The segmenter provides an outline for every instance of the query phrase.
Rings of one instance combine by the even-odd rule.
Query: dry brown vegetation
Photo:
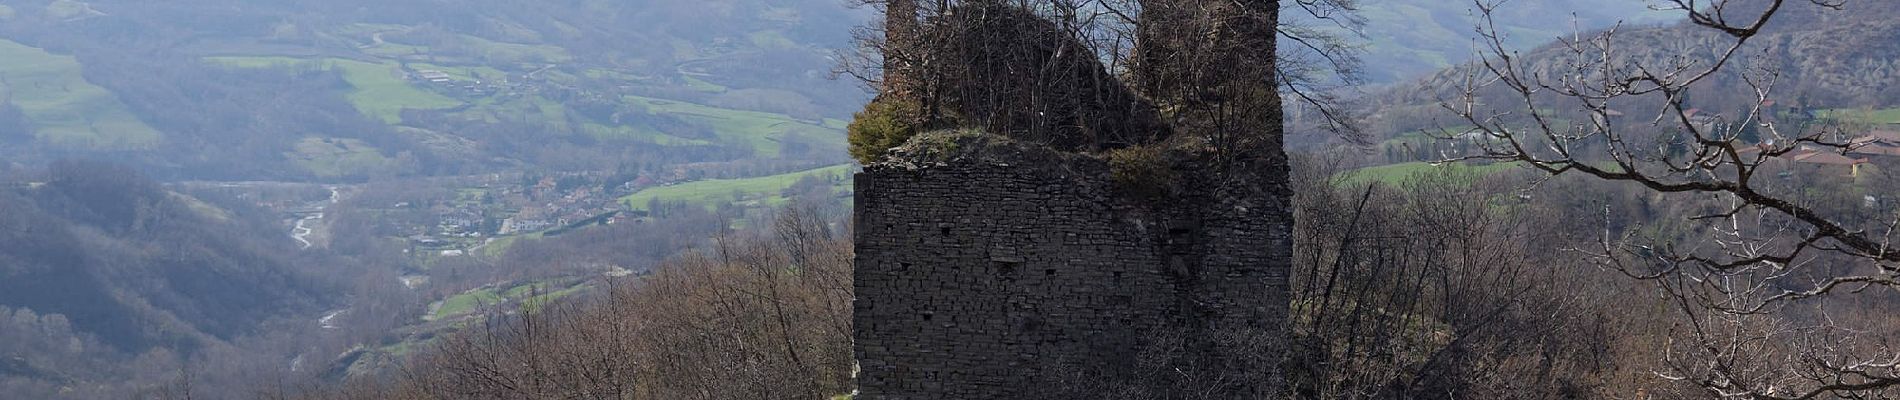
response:
[[[769,235],[730,234],[719,237],[710,248],[672,259],[647,276],[615,281],[597,297],[569,303],[534,305],[488,319],[446,337],[431,351],[414,359],[391,377],[361,379],[345,389],[316,394],[312,398],[361,399],[758,399],[823,398],[850,392],[853,367],[850,334],[850,245],[812,213],[795,209],[783,213]]]
[[[1293,182],[1299,223],[1294,233],[1293,354],[1248,353],[1239,357],[1287,361],[1287,395],[1298,398],[1781,398],[1890,397],[1900,378],[1889,340],[1896,257],[1882,235],[1894,230],[1890,210],[1863,222],[1854,202],[1819,198],[1811,193],[1854,189],[1817,179],[1791,189],[1755,180],[1763,159],[1740,154],[1740,131],[1704,129],[1688,122],[1684,94],[1720,66],[1683,66],[1666,75],[1611,64],[1570,82],[1589,82],[1625,73],[1631,80],[1599,86],[1551,86],[1520,70],[1493,37],[1497,58],[1468,83],[1520,94],[1533,130],[1507,130],[1499,111],[1474,109],[1470,97],[1486,88],[1465,86],[1462,114],[1488,142],[1474,159],[1514,162],[1555,176],[1513,180],[1442,168],[1397,185],[1357,185],[1321,161],[1307,165]],[[539,308],[468,330],[375,391],[345,394],[365,398],[815,398],[850,389],[848,245],[799,222],[781,222],[775,239],[720,239],[711,250],[674,260],[657,275],[617,288],[588,306]],[[1133,23],[1130,37],[1156,36],[1133,48],[1131,87],[1158,102],[1177,130],[1198,137],[1215,152],[1278,147],[1277,99],[1273,69],[1212,70],[1273,53],[1271,43],[1182,40],[1168,29],[1265,29],[1246,20],[1166,14],[1221,11],[1174,9],[1153,1]],[[1194,369],[1191,340],[1241,342],[1261,332],[1219,332],[1215,338],[1188,338],[1153,331],[1138,357],[1145,369],[1107,379],[1084,371],[1052,377],[1046,398],[1215,398],[1200,390],[1228,385]],[[926,91],[960,123],[1063,147],[1103,146],[1102,137],[1072,142],[1015,113],[1037,109],[1039,88],[968,79]],[[1682,125],[1677,151],[1652,154],[1626,146],[1610,121],[1608,101],[1647,95],[1664,108],[1657,120]],[[1556,128],[1537,112],[1540,90],[1557,91],[1599,118],[1579,131]],[[1690,2],[1670,1],[1740,47],[1767,22],[1720,20]],[[949,76],[990,76],[990,62],[1023,55],[975,52]],[[1568,45],[1579,53],[1616,50],[1608,34]],[[1831,146],[1829,137],[1789,131],[1787,145]],[[926,24],[985,15],[981,7],[919,19]],[[1036,24],[1017,33],[1073,32],[1058,10],[1053,26]],[[1065,75],[1029,75],[1033,85],[1068,85]],[[1748,114],[1759,113],[1769,91],[1758,86]],[[1577,157],[1581,151],[1608,151],[1612,169],[1599,159]],[[1139,24],[1150,17],[1193,24]],[[1051,48],[1082,45],[1056,39]]]

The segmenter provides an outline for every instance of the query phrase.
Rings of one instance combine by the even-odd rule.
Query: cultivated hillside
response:
[[[346,180],[393,176],[466,174],[528,167],[560,170],[613,168],[626,159],[665,163],[766,159],[838,159],[841,121],[865,96],[850,80],[830,80],[831,50],[845,46],[861,12],[828,0],[771,1],[741,0],[695,2],[570,0],[553,2],[469,1],[258,1],[0,0],[0,144],[0,156],[35,163],[67,156],[108,156],[136,163],[162,178]]]

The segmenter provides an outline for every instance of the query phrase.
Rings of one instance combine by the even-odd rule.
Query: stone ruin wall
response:
[[[1159,202],[1131,201],[1116,194],[1106,163],[1085,157],[1010,162],[970,159],[925,164],[889,163],[872,166],[856,177],[855,350],[860,364],[859,399],[1016,399],[1046,388],[1055,373],[1118,371],[1129,369],[1151,333],[1171,330],[1205,338],[1222,329],[1253,329],[1279,339],[1265,346],[1269,362],[1242,356],[1246,351],[1204,341],[1190,347],[1189,363],[1240,372],[1255,383],[1242,397],[1259,397],[1277,387],[1277,356],[1285,353],[1290,214],[1285,196],[1236,193],[1205,181],[1183,184],[1190,190]]]

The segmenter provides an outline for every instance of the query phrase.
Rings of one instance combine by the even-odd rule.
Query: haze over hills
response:
[[[241,202],[204,199],[166,188],[127,167],[103,163],[62,161],[31,178],[6,173],[0,188],[0,338],[0,398],[93,398],[121,396],[134,387],[159,384],[164,366],[230,349],[236,343],[265,334],[267,326],[297,319],[343,302],[349,276],[365,271],[347,259],[320,254],[299,254],[295,244],[282,241],[273,213]],[[265,360],[278,358],[278,351],[252,347],[243,351]]]
[[[1481,20],[1474,2],[1461,0],[1369,0],[1360,2],[1365,56],[1365,80],[1374,84],[1396,83],[1474,59],[1476,54],[1477,27]],[[1678,19],[1678,14],[1650,10],[1646,2],[1619,0],[1521,0],[1502,3],[1495,20],[1512,46],[1526,48],[1545,44],[1557,38],[1608,27],[1620,23],[1646,25]],[[1310,22],[1321,26],[1325,22]]]
[[[0,304],[66,316],[77,330],[89,333],[116,348],[136,352],[160,345],[194,347],[211,338],[232,339],[268,319],[315,310],[319,293],[332,290],[296,259],[294,245],[277,240],[277,227],[237,213],[255,213],[261,210],[230,210],[159,186],[133,171],[109,164],[66,162],[51,167],[47,181],[27,188],[7,188],[1,196],[0,261]]]
[[[793,202],[836,209],[849,167],[843,149],[843,122],[867,96],[853,81],[831,79],[833,50],[844,47],[866,13],[830,0],[768,1],[258,1],[0,0],[0,192],[0,338],[0,398],[117,398],[168,384],[186,364],[227,395],[248,390],[246,380],[288,382],[377,371],[502,304],[542,303],[591,290],[603,274],[629,275],[703,241],[717,228]]]
[[[775,2],[732,0],[684,6],[669,2],[617,3],[582,0],[533,6],[497,1],[466,3],[331,1],[195,1],[174,4],[132,1],[5,0],[0,17],[0,94],[0,153],[30,163],[74,156],[109,157],[144,166],[159,178],[355,181],[373,177],[452,175],[534,168],[553,170],[611,169],[628,164],[782,159],[814,165],[841,163],[839,129],[865,95],[852,81],[829,79],[831,50],[848,46],[849,27],[861,24],[867,11],[830,0]],[[1457,1],[1383,0],[1364,3],[1367,81],[1394,82],[1469,59],[1475,19],[1471,4]],[[1664,19],[1668,14],[1646,13],[1640,1],[1595,0],[1588,2],[1516,1],[1501,9],[1500,24],[1515,44],[1528,47],[1577,30]]]
[[[491,329],[555,305],[590,306],[637,298],[638,306],[555,315],[632,324],[603,327],[640,332],[614,354],[644,355],[640,367],[664,370],[668,384],[717,386],[729,375],[768,392],[784,383],[746,374],[810,378],[809,368],[755,352],[757,343],[804,341],[823,357],[849,359],[849,323],[852,175],[859,170],[845,152],[845,125],[871,96],[855,81],[832,79],[833,56],[876,12],[838,0],[0,0],[0,398],[116,398],[166,392],[195,379],[224,390],[213,397],[244,398],[257,385],[320,387],[395,377],[403,365],[459,344],[459,333]],[[1450,81],[1475,54],[1472,4],[1461,0],[1361,0],[1365,67],[1374,155],[1354,162],[1361,175],[1302,187],[1317,193],[1353,185],[1404,181],[1427,171],[1424,130],[1459,126],[1434,107],[1439,95],[1417,84]],[[1783,112],[1867,110],[1867,122],[1900,123],[1900,34],[1900,9],[1875,1],[1841,13],[1790,12],[1744,54],[1744,64],[1780,68]],[[1643,0],[1514,0],[1499,8],[1498,26],[1541,72],[1552,73],[1565,57],[1549,41],[1622,23],[1632,59],[1702,58],[1716,35],[1675,22],[1682,14],[1649,12]],[[1519,194],[1472,183],[1515,170],[1498,165],[1451,169],[1428,189],[1460,192],[1475,217],[1543,206],[1597,219],[1595,203],[1496,205]],[[1710,110],[1738,109],[1733,74],[1692,94]],[[1652,220],[1670,207],[1606,188],[1566,185],[1597,193]],[[504,345],[507,361],[597,354],[547,351],[539,341]],[[561,345],[591,345],[602,332],[552,330]],[[791,324],[765,291],[798,297]],[[767,267],[792,265],[832,275],[774,274]],[[1308,150],[1340,144],[1333,136],[1310,135]],[[1352,192],[1333,200],[1319,212],[1348,209]],[[821,378],[849,383],[849,367]]]
[[[1900,27],[1892,22],[1900,10],[1880,4],[1855,2],[1838,12],[1804,3],[1791,5],[1734,57],[1737,68],[1725,69],[1690,90],[1691,106],[1716,114],[1737,115],[1754,106],[1754,97],[1745,75],[1770,89],[1770,115],[1793,112],[1822,115],[1832,111],[1852,112],[1857,123],[1878,125],[1900,123],[1889,110],[1900,106],[1900,95],[1889,89],[1900,83],[1895,54]],[[1455,128],[1465,125],[1441,108],[1438,101],[1458,96],[1458,83],[1479,68],[1470,64],[1440,70],[1385,89],[1369,97],[1372,130],[1384,139],[1418,139],[1420,129]],[[1655,66],[1685,63],[1707,66],[1717,58],[1727,37],[1686,22],[1625,26],[1616,32],[1618,62]],[[1575,70],[1579,55],[1555,42],[1526,47],[1507,45],[1526,72],[1549,83]],[[1519,101],[1498,85],[1477,93],[1489,103],[1512,106]],[[1650,112],[1661,104],[1657,98],[1617,103],[1617,108]],[[1602,30],[1585,31],[1586,39]],[[1544,112],[1567,113],[1575,110],[1548,110]]]
[[[570,1],[559,4],[505,2],[239,1],[146,2],[142,1],[0,0],[0,63],[0,138],[10,159],[42,161],[63,156],[107,155],[151,168],[157,176],[203,179],[361,179],[372,176],[465,174],[522,168],[607,169],[632,159],[652,163],[780,159],[838,162],[840,122],[865,96],[852,82],[829,79],[831,49],[842,48],[863,14],[828,0],[791,1],[643,2]]]

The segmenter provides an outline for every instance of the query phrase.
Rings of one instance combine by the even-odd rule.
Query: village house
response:
[[[1900,157],[1900,131],[1875,130],[1866,136],[1854,139],[1849,142],[1850,154],[1870,156],[1891,156]]]
[[[1704,111],[1700,109],[1690,109],[1684,112],[1684,116],[1690,123],[1699,127],[1707,127],[1712,126],[1722,121],[1723,117],[1719,114]]]
[[[1782,155],[1777,159],[1796,165],[1804,165],[1823,170],[1829,170],[1852,177],[1858,177],[1864,167],[1870,164],[1873,159],[1884,157],[1900,157],[1900,131],[1877,130],[1860,137],[1849,140],[1844,151],[1838,148],[1810,145],[1806,145]],[[1773,147],[1769,144],[1761,144],[1740,151],[1744,155],[1758,154]]]
[[[436,70],[419,70],[415,76],[421,80],[439,84],[448,83],[452,82],[452,77],[448,74],[444,72]]]
[[[1847,176],[1858,177],[1862,166],[1870,161],[1865,157],[1852,157],[1833,151],[1821,149],[1804,148],[1788,154],[1782,158],[1792,161],[1793,163],[1814,166],[1818,168],[1836,170],[1845,169]]]

